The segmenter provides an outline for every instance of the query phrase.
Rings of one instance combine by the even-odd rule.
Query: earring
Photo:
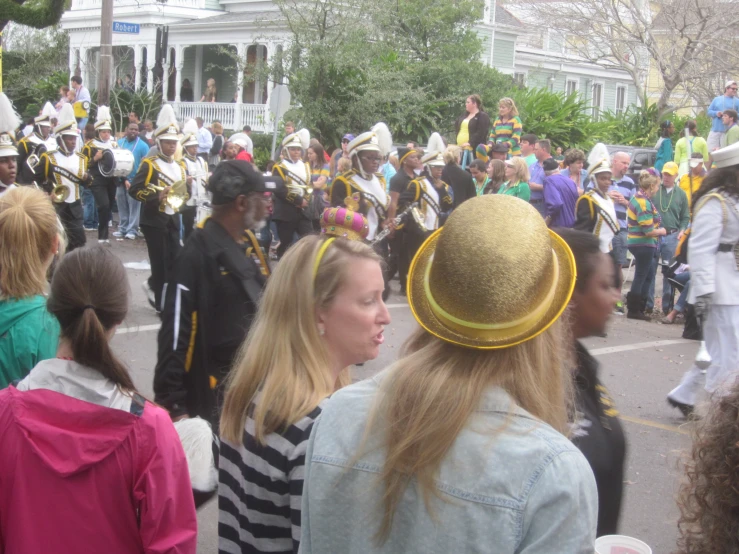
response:
[[[325,334],[325,328],[323,327],[319,327],[319,334],[320,336],[324,336]]]

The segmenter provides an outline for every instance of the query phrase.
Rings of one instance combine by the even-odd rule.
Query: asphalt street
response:
[[[674,550],[677,536],[678,511],[675,500],[681,478],[679,461],[690,445],[690,427],[677,412],[666,404],[665,396],[689,368],[697,350],[697,343],[681,339],[682,326],[629,320],[622,316],[613,315],[606,338],[592,338],[584,341],[601,363],[601,379],[611,393],[623,420],[628,444],[625,496],[620,528],[620,533],[639,538],[651,546],[655,554],[668,554]],[[138,389],[151,399],[153,374],[156,359],[157,317],[146,301],[141,284],[148,277],[149,271],[127,269],[132,295],[131,311],[113,340],[116,352],[128,364]],[[394,361],[404,340],[416,326],[404,297],[394,292],[387,301],[393,321],[386,331],[386,340],[379,357],[354,371],[354,379],[364,379],[383,369]],[[199,512],[199,552],[204,554],[217,553],[217,508],[214,500]],[[125,262],[146,262],[147,256],[143,239],[121,242],[113,240],[111,248]],[[96,234],[87,232],[88,243],[96,243]]]

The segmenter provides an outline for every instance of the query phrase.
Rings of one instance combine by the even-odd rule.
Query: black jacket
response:
[[[617,534],[622,500],[626,446],[624,433],[613,400],[598,378],[598,363],[595,359],[580,342],[576,342],[577,368],[575,376],[576,390],[576,419],[573,430],[572,441],[582,452],[593,470],[597,486],[599,505],[597,529],[597,536]]]
[[[486,144],[488,140],[491,126],[490,118],[486,112],[481,111],[471,118],[468,124],[468,128],[471,146],[474,151],[479,144]],[[455,122],[455,139],[460,129],[461,123],[468,117],[469,113],[465,111]]]
[[[209,218],[203,228],[195,229],[176,259],[166,290],[161,328],[158,337],[158,358],[154,379],[155,401],[168,409],[173,417],[185,414],[205,418],[217,429],[222,396],[221,385],[228,374],[235,355],[250,329],[265,279],[254,261],[246,255],[246,246],[238,244],[219,223]]]
[[[285,184],[285,186],[281,186],[276,189],[273,195],[273,212],[272,219],[276,221],[282,221],[293,222],[309,218],[302,207],[304,197],[290,190],[287,186],[291,180],[285,168],[279,164],[273,166],[273,174],[281,179]],[[308,185],[311,183],[311,177],[307,163],[306,166]]]
[[[165,228],[169,226],[179,230],[179,222],[180,218],[178,214],[170,215],[164,211],[164,207],[159,199],[159,191],[149,185],[166,186],[170,182],[161,182],[156,162],[160,155],[156,155],[144,158],[141,163],[131,186],[128,192],[131,197],[142,202],[140,221],[140,225],[159,228]],[[181,167],[183,179],[188,175],[184,161],[180,160],[177,164]]]
[[[442,180],[450,185],[453,192],[454,208],[458,207],[463,201],[476,197],[476,191],[471,174],[455,163],[448,163],[444,168],[442,172]]]

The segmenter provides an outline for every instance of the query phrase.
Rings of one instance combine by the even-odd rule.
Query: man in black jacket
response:
[[[259,264],[249,256],[249,251],[260,254],[260,263],[265,263],[251,229],[257,228],[266,221],[265,181],[246,161],[234,160],[220,163],[207,186],[212,195],[212,216],[199,228],[195,229],[176,259],[166,290],[161,327],[158,338],[158,358],[154,380],[155,401],[168,409],[173,420],[197,416],[204,418],[217,430],[222,397],[221,385],[227,376],[233,360],[251,325],[265,280]],[[266,183],[273,188],[275,183]]]

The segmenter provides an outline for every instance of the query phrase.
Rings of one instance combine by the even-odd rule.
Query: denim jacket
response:
[[[350,465],[362,442],[367,420],[383,376],[384,371],[374,378],[350,386],[333,395],[313,428],[306,456],[306,471],[302,502],[302,529],[301,550],[302,554],[399,553],[447,554],[452,553],[593,554],[598,506],[596,484],[588,462],[572,443],[552,428],[517,406],[504,390],[493,386],[484,392],[478,409],[458,436],[442,464],[437,482],[438,497],[431,495],[429,513],[415,478],[411,479],[396,512],[388,540],[380,546],[373,540],[381,519],[380,509],[384,487],[377,477],[385,461],[378,432],[368,437],[360,458]]]

